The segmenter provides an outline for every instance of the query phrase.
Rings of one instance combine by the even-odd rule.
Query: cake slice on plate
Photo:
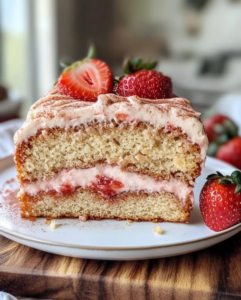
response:
[[[188,223],[194,201],[193,194],[195,179],[199,176],[204,165],[207,147],[207,138],[197,112],[190,105],[189,101],[183,98],[172,96],[170,79],[155,70],[138,71],[121,79],[112,94],[113,77],[110,68],[102,61],[95,59],[86,59],[66,69],[59,79],[57,84],[50,92],[31,107],[24,125],[15,135],[15,158],[18,177],[21,187],[18,197],[22,204],[22,216],[26,218],[42,216],[51,218],[70,217],[79,217],[85,219],[128,219],[138,221],[164,221]]]

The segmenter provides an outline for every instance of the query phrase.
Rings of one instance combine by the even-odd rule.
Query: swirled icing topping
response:
[[[26,121],[23,126],[15,135],[14,139],[16,145],[25,141],[30,137],[35,135],[39,130],[57,127],[62,128],[66,128],[73,127],[95,121],[103,122],[113,120],[117,122],[127,122],[136,125],[140,122],[146,122],[151,124],[157,128],[170,128],[170,125],[176,128],[181,128],[182,132],[186,134],[189,140],[194,144],[200,145],[202,158],[205,159],[208,142],[202,123],[199,118],[200,114],[192,108],[188,100],[180,97],[174,97],[170,99],[158,99],[160,100],[143,99],[136,96],[124,97],[118,96],[114,94],[108,94],[98,95],[98,102],[92,102],[82,101],[62,94],[58,88],[54,88],[45,96],[36,102],[30,109]]]

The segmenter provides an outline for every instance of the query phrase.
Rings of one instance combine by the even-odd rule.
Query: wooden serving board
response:
[[[241,298],[241,232],[228,240],[210,248],[190,254],[175,257],[150,260],[121,262],[117,261],[104,261],[90,260],[66,257],[47,253],[24,246],[0,236],[0,290],[8,292],[16,296],[34,297],[44,299],[57,299],[70,300],[74,299],[93,300],[154,300],[219,299],[232,300]]]

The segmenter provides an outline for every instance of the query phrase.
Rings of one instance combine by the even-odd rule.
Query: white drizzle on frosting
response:
[[[182,132],[186,134],[188,139],[194,144],[200,145],[201,151],[201,156],[204,163],[208,142],[202,123],[199,118],[200,114],[192,108],[188,100],[177,97],[169,99],[159,99],[155,100],[147,99],[143,99],[136,96],[126,97],[122,97],[112,94],[98,95],[98,102],[90,102],[78,100],[62,94],[57,88],[54,88],[44,97],[35,103],[31,108],[28,114],[27,119],[23,126],[14,136],[15,145],[20,145],[23,141],[27,141],[29,137],[34,136],[39,130],[57,127],[62,128],[74,127],[94,121],[103,122],[114,120],[117,122],[126,122],[136,124],[139,122],[147,122],[158,128],[167,128],[169,124],[177,128],[181,128]],[[126,120],[120,120],[119,115],[125,115]]]
[[[116,193],[145,191],[149,193],[158,192],[169,192],[177,196],[185,205],[186,197],[189,196],[193,204],[194,202],[193,191],[193,187],[186,184],[174,178],[167,180],[157,180],[146,175],[142,175],[130,172],[122,171],[119,166],[103,165],[96,165],[95,167],[84,169],[79,169],[63,170],[47,181],[41,181],[25,184],[20,188],[20,193],[27,193],[33,196],[42,191],[46,192],[52,190],[61,193],[61,188],[63,185],[67,185],[74,189],[78,187],[88,188],[92,184],[97,182],[97,176],[106,176],[115,180],[119,181],[124,185]]]

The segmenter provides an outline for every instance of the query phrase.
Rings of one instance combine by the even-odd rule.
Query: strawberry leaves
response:
[[[143,61],[143,60],[139,58],[135,58],[137,59],[129,60],[127,61],[124,66],[124,73],[127,74],[131,74],[141,70],[150,70],[155,68],[157,64],[157,62],[156,61],[148,62],[150,61],[144,62]]]
[[[241,172],[237,170],[234,170],[231,175],[227,175],[225,176],[217,170],[216,174],[212,174],[208,175],[206,179],[209,181],[216,180],[218,180],[218,183],[221,184],[236,184],[235,193],[235,195],[241,192]]]
[[[236,170],[237,171],[234,171],[231,175],[231,177],[234,183],[238,184],[237,185],[235,189],[235,194],[239,193],[241,190],[241,174],[240,172]]]
[[[221,176],[222,177],[223,176],[221,172],[217,171],[216,170],[217,175]]]
[[[238,184],[235,189],[235,194],[237,194],[241,192],[241,184]]]

